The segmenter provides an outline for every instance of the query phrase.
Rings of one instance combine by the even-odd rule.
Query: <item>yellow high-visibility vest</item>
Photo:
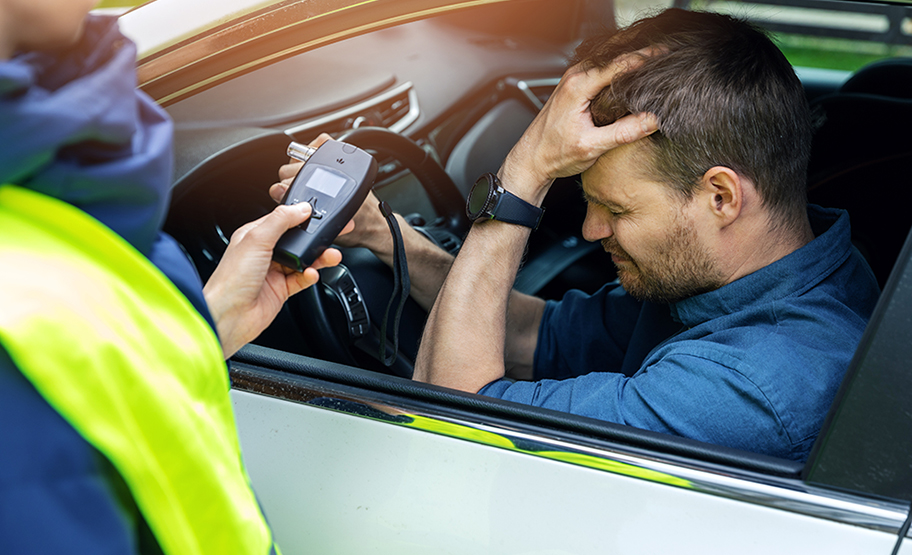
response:
[[[224,553],[265,555],[274,548],[271,533],[252,491],[242,461],[229,391],[230,385],[220,346],[212,329],[166,276],[116,233],[69,204],[12,184],[0,186],[0,341],[14,363],[50,405],[118,469],[164,552],[175,555]]]

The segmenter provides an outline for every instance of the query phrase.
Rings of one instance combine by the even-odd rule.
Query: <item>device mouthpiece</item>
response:
[[[295,142],[289,144],[287,150],[287,154],[289,157],[306,163],[317,149],[312,147]]]

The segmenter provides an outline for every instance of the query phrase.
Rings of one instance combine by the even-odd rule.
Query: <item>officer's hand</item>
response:
[[[288,298],[319,281],[318,269],[338,265],[342,258],[337,249],[327,249],[305,272],[296,272],[272,261],[273,248],[285,231],[304,222],[311,214],[311,206],[305,202],[292,206],[279,206],[271,213],[238,229],[232,236],[224,256],[204,288],[204,295],[216,324],[225,357],[229,357],[245,344],[254,339],[272,322]],[[351,223],[341,233],[352,231]]]

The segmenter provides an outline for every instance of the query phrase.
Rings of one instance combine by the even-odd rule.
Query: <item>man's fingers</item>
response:
[[[578,66],[573,67],[568,73],[582,96],[588,99],[592,99],[603,89],[609,85],[619,75],[625,72],[638,67],[643,64],[643,57],[636,52],[625,54],[620,56],[604,67],[595,67],[584,69]]]
[[[276,183],[271,186],[269,190],[269,194],[272,199],[277,203],[281,203],[284,197],[285,193],[290,185],[283,183]]]
[[[294,178],[303,166],[303,162],[298,161],[290,163],[280,166],[278,173],[280,181],[290,180]]]
[[[320,275],[318,269],[336,266],[341,263],[342,257],[341,252],[334,248],[328,248],[318,257],[310,267],[305,268],[303,272],[289,271],[284,267],[280,268],[285,274],[286,285],[289,296],[296,294],[302,290],[312,286],[318,282]]]
[[[336,266],[342,262],[342,255],[340,251],[334,248],[328,248],[315,260],[311,267],[315,269],[318,269]]]
[[[638,68],[642,66],[646,59],[663,51],[660,47],[651,46],[636,51],[623,54],[614,59],[611,63],[601,68],[593,68],[587,71],[588,75],[593,78],[604,82],[603,86],[607,85],[618,75]]]
[[[318,271],[314,267],[310,267],[301,272],[292,271],[285,276],[287,290],[289,297],[294,295],[301,291],[310,287],[318,282],[320,276]]]
[[[601,147],[605,152],[620,145],[632,143],[645,137],[658,130],[658,119],[652,113],[641,113],[628,115],[607,126],[597,129],[600,136]]]
[[[572,67],[566,74],[577,80],[577,86],[581,87],[581,92],[589,99],[594,98],[601,90],[607,86],[620,74],[639,68],[648,57],[661,53],[663,49],[655,46],[651,46],[636,51],[620,55],[604,67],[598,67],[584,68],[579,65]]]

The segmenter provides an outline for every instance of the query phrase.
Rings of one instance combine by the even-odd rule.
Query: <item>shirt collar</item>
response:
[[[845,211],[808,205],[808,215],[816,238],[808,244],[765,267],[713,291],[691,297],[670,305],[672,317],[689,328],[721,316],[740,311],[748,307],[772,302],[807,291],[819,283],[848,258],[851,249],[849,217]]]

